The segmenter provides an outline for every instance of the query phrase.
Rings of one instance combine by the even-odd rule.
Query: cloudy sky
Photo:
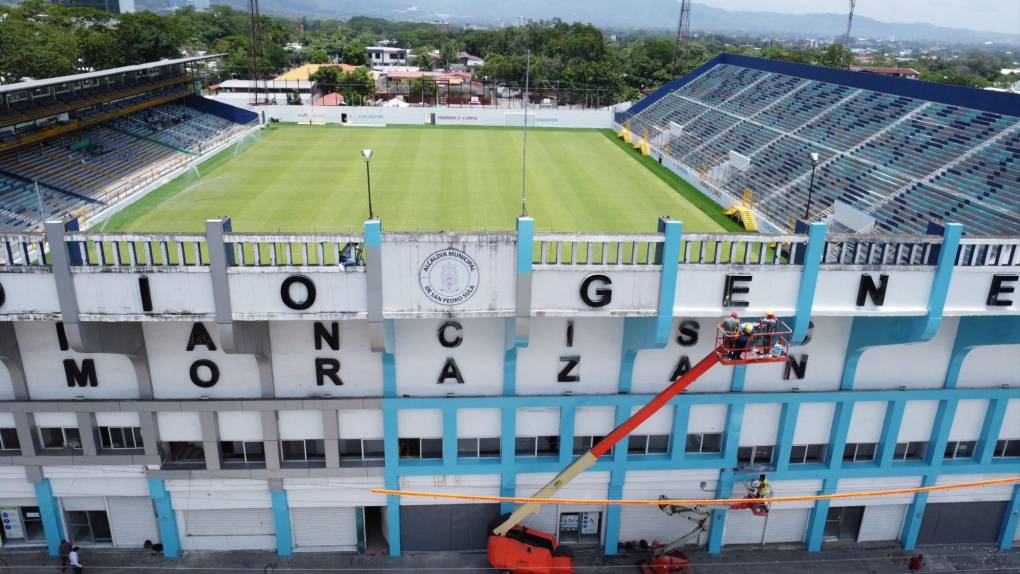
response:
[[[857,0],[855,14],[861,14],[879,20],[893,22],[922,22],[945,26],[1009,33],[1020,33],[1020,0]],[[696,0],[701,3],[721,8],[752,11],[770,11],[797,14],[812,12],[844,13],[848,10],[849,0]]]

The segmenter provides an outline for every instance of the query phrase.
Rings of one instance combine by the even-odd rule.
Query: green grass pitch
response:
[[[202,231],[206,218],[231,215],[235,232],[276,231],[298,232],[359,230],[368,215],[365,166],[360,151],[372,147],[371,175],[374,211],[388,231],[512,230],[520,210],[522,134],[521,129],[422,127],[351,128],[276,124],[262,131],[251,144],[231,148],[157,190],[95,228],[111,231]],[[740,228],[722,215],[721,208],[653,160],[642,157],[605,130],[532,129],[528,132],[527,169],[527,208],[540,231],[654,232],[658,215],[668,215],[683,222],[687,232],[735,231]]]

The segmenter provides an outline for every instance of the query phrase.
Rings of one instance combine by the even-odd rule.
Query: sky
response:
[[[1006,33],[1020,33],[1020,0],[857,0],[855,13],[886,22],[921,22],[945,26]],[[764,11],[797,14],[813,12],[847,13],[850,0],[696,0],[707,5],[725,9],[749,11]]]

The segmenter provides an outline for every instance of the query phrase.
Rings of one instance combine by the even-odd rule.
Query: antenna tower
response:
[[[263,53],[262,44],[261,21],[259,0],[248,0],[250,43],[249,75],[252,82],[251,86],[252,104],[256,105],[268,103],[268,87],[259,69],[259,60]]]
[[[849,5],[849,13],[846,31],[844,36],[842,45],[843,51],[842,58],[843,56],[842,67],[845,69],[849,67],[851,61],[850,52],[850,43],[855,6],[855,0],[850,0]]]
[[[681,0],[681,7],[674,49],[672,67],[671,72],[674,77],[678,77],[685,72],[685,51],[687,39],[690,35],[690,14],[691,4],[690,0]]]

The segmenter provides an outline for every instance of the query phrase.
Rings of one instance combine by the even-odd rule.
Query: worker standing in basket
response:
[[[755,345],[759,354],[767,354],[775,342],[775,334],[777,330],[778,320],[773,311],[767,310],[759,322],[758,331],[762,335],[758,337]]]
[[[761,474],[757,481],[752,482],[751,487],[748,494],[755,498],[763,499],[767,497],[770,489],[769,482],[765,474]]]

